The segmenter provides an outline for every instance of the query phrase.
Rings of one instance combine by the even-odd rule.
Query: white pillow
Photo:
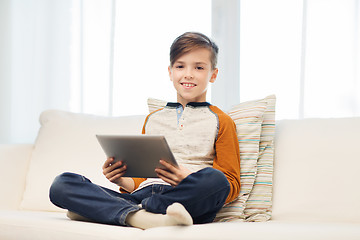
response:
[[[95,136],[97,134],[141,134],[142,127],[144,120],[144,116],[118,117],[104,117],[53,110],[49,110],[42,113],[40,117],[41,128],[38,135],[30,162],[24,195],[21,205],[21,209],[32,210],[57,211],[63,211],[53,205],[49,200],[49,188],[54,178],[65,171],[78,173],[84,175],[97,184],[116,190],[118,190],[117,186],[109,182],[102,174],[102,165],[106,159],[106,157]]]

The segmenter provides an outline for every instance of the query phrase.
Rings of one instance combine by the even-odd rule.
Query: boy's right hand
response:
[[[125,174],[126,170],[126,165],[121,161],[115,162],[114,164],[114,158],[109,156],[102,167],[104,176],[111,182],[118,185],[118,186],[122,186],[123,185],[122,176]]]

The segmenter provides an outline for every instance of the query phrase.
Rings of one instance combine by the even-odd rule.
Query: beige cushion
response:
[[[0,185],[1,192],[0,203],[0,209],[18,209],[20,204],[25,186],[25,180],[29,162],[31,154],[33,150],[33,144],[0,144],[0,174],[1,178]]]
[[[360,223],[360,179],[359,175],[360,165],[359,149],[360,123],[360,116],[351,118],[315,119],[291,120],[281,120],[277,125],[277,130],[275,142],[276,146],[276,155],[274,175],[274,191],[273,220],[290,220],[323,221],[355,222]]]
[[[140,229],[128,227],[103,224],[99,224],[77,221],[72,221],[66,217],[66,213],[54,212],[26,211],[6,211],[0,210],[0,240],[63,240],[67,239],[74,240],[115,240],[119,239],[124,240],[131,240],[138,239],[144,231]]]
[[[21,209],[34,210],[40,210],[59,211],[60,209],[52,205],[48,196],[49,188],[54,178],[61,173],[66,171],[78,173],[84,175],[96,183],[109,188],[118,189],[115,185],[110,183],[102,174],[102,165],[106,159],[106,157],[95,136],[97,134],[141,134],[142,124],[143,126],[144,116],[120,117],[103,117],[52,110],[42,112],[40,119],[41,127],[37,138],[35,144],[28,171],[24,196],[21,205]]]
[[[241,167],[240,176],[241,186],[240,193],[237,199],[223,207],[217,215],[215,221],[231,221],[241,219],[245,221],[265,221],[270,219],[271,215],[272,180],[273,164],[273,142],[275,130],[275,96],[271,95],[263,99],[245,102],[235,106],[230,110],[228,114],[234,121],[236,125],[240,151],[240,163]],[[150,98],[148,101],[149,112],[152,112],[167,105],[165,101]]]
[[[267,222],[261,222],[257,223],[243,222],[214,223],[208,224],[200,224],[182,228],[175,227],[157,228],[149,229],[145,231],[147,235],[141,240],[182,240],[186,239],[197,240],[243,240],[290,240],[337,240],[341,239],[352,240],[360,240],[360,229],[359,224],[344,224],[322,223],[309,223],[306,221],[293,223],[285,222],[277,222],[269,221]]]
[[[196,225],[184,227],[179,226],[169,227],[160,227],[143,230],[137,228],[90,223],[86,222],[74,221],[66,219],[65,213],[20,211],[0,211],[0,240],[7,240],[14,239],[19,240],[47,240],[51,239],[58,240],[68,239],[85,240],[163,240],[182,240],[186,239],[193,240],[237,240],[241,239],[252,240],[305,240],[337,240],[341,239],[352,240],[356,240],[360,239],[360,229],[359,224],[333,223],[323,223],[310,222],[307,220],[300,222],[284,222],[272,221],[260,223],[233,222],[227,223],[196,224]]]

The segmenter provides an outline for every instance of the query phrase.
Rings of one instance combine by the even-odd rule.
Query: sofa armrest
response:
[[[0,189],[1,193],[0,202],[0,209],[17,209],[22,199],[23,193],[25,188],[25,184],[27,172],[31,154],[33,149],[33,144],[0,144]]]

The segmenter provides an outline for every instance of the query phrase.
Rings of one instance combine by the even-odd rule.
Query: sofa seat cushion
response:
[[[133,240],[176,240],[185,239],[190,240],[194,239],[201,240],[236,240],[240,239],[255,240],[286,240],[290,239],[295,240],[299,239],[316,240],[320,239],[333,240],[343,239],[350,240],[360,239],[360,223],[353,223],[319,222],[315,221],[279,221],[257,222],[243,222],[239,221],[205,224],[186,227],[162,227],[149,229],[144,231],[136,228],[116,226],[84,222],[72,221],[66,218],[64,213],[54,212],[40,212],[22,211],[0,210],[0,240],[24,239],[29,240],[46,240],[50,239],[55,240],[71,239],[84,240],[112,239]]]
[[[252,240],[305,240],[337,240],[342,239],[351,240],[360,239],[360,224],[317,223],[297,222],[277,222],[273,221],[263,222],[242,222],[238,221],[228,222],[222,222],[200,225],[196,225],[184,228],[174,227],[153,228],[145,231],[147,234],[142,236],[142,240],[181,240],[185,239],[190,240],[237,240],[241,239]]]
[[[72,221],[66,218],[65,213],[53,212],[14,211],[8,210],[0,210],[0,239],[3,240],[23,239],[30,240],[62,240],[66,239],[87,240],[111,239],[116,240],[120,239],[125,240],[129,239],[133,240],[138,238],[139,234],[143,232],[142,230],[134,228],[108,225],[84,222],[76,221]]]

